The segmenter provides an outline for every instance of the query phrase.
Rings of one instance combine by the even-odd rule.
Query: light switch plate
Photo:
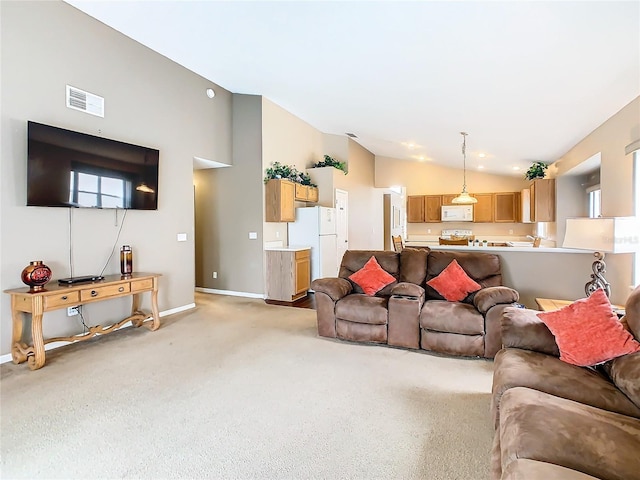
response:
[[[178,242],[182,242],[187,241],[187,234],[185,233],[178,233],[177,236],[177,240]]]
[[[258,238],[257,233],[258,232],[249,232],[249,239],[256,239]]]

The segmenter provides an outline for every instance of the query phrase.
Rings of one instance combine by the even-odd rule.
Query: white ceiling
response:
[[[293,1],[91,1],[67,0],[73,6],[232,92],[263,95],[324,133],[338,134],[355,133],[359,143],[376,155],[427,162],[462,168],[461,131],[467,131],[467,168],[507,175],[521,175],[533,161],[553,162],[640,93],[640,1],[550,1],[412,1]]]

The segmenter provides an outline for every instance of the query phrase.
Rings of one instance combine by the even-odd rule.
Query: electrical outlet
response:
[[[427,229],[427,233],[430,234],[431,233],[431,229],[429,229],[431,228]]]
[[[67,308],[67,314],[69,317],[74,316],[79,314],[79,306],[73,306]]]
[[[509,229],[509,234],[512,235],[513,233],[513,229]]]
[[[214,271],[212,275],[213,280],[214,279],[217,279],[218,275],[217,271]]]

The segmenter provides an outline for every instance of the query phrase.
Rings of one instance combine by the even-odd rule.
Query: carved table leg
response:
[[[140,294],[133,294],[132,299],[132,306],[131,313],[132,317],[137,316],[139,317],[141,313],[140,310]],[[134,327],[139,327],[143,324],[144,316],[141,318],[132,318],[131,321]]]
[[[158,306],[157,302],[158,292],[158,277],[153,279],[154,284],[152,293],[151,298],[151,306],[152,310],[153,318],[151,325],[149,326],[150,330],[155,331],[160,327],[160,320]]]
[[[22,343],[24,314],[16,309],[16,296],[11,296],[12,323],[13,321],[11,350],[13,364],[20,364],[27,360],[27,356],[24,352],[26,345]]]
[[[35,370],[41,368],[45,362],[45,356],[43,332],[42,328],[43,308],[43,296],[34,296],[32,306],[32,320],[31,324],[33,347],[34,355],[28,355],[28,362],[30,370]]]

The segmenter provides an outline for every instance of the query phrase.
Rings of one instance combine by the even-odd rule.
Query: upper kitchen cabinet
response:
[[[437,223],[441,222],[442,195],[425,195],[424,202],[424,212],[425,222],[432,223]]]
[[[520,221],[518,211],[520,196],[520,192],[502,192],[494,194],[494,217],[493,221],[497,223],[514,223]]]
[[[442,206],[448,206],[453,205],[452,199],[453,200],[456,196],[457,198],[458,194],[443,194],[445,195],[441,195],[442,199]]]
[[[473,194],[472,196],[479,201],[473,205],[473,215],[475,223],[489,223],[494,221],[493,217],[494,211],[494,194],[489,193],[485,194]]]
[[[415,196],[407,196],[407,223],[421,223],[425,222],[425,195],[419,195]]]
[[[529,202],[530,222],[555,222],[555,179],[536,179],[531,184],[529,188],[530,194]]]
[[[270,179],[265,186],[265,216],[267,222],[291,222],[295,221],[295,183],[287,180],[279,179]]]

